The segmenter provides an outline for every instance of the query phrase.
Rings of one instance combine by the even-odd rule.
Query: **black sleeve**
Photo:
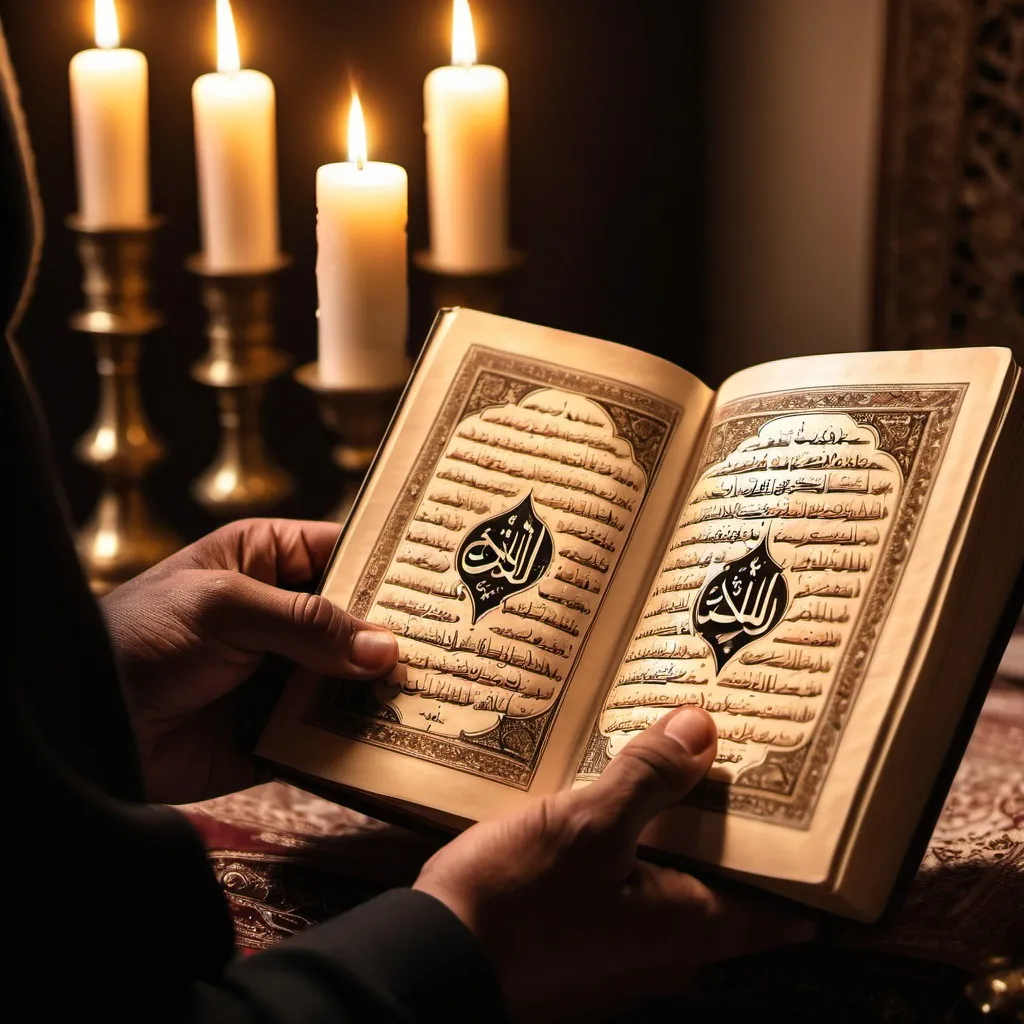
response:
[[[503,1000],[490,965],[476,939],[444,905],[427,894],[408,889],[390,891],[275,948],[230,965],[219,984],[198,987],[192,1017],[200,1021],[300,1022],[310,1024],[372,1021],[384,1024],[427,1021],[482,1021],[499,1023],[506,1020]]]
[[[8,813],[19,833],[11,908],[20,942],[14,961],[19,978],[37,977],[37,1010],[60,1014],[90,1010],[109,1020],[127,1019],[140,1006],[146,1020],[315,1024],[344,1021],[503,1020],[502,1001],[491,968],[474,937],[448,909],[431,897],[408,889],[388,893],[279,947],[244,960],[231,960],[231,931],[227,911],[197,836],[181,814],[141,804],[135,754],[114,663],[95,603],[84,584],[61,513],[57,489],[8,348],[2,346],[5,465],[15,471],[17,519],[15,590],[18,596],[16,637],[2,691],[3,750],[10,757]]]
[[[359,1021],[502,1020],[502,1001],[490,967],[473,935],[438,900],[411,890],[392,891],[275,949],[246,959],[233,959],[231,919],[198,837],[184,817],[170,809],[144,805],[136,752],[117,669],[101,616],[79,567],[47,437],[15,347],[6,335],[0,342],[0,467],[15,520],[8,531],[5,588],[14,598],[15,612],[3,648],[5,671],[0,674],[0,749],[4,756],[6,977],[10,992],[35,1019],[272,1024]],[[27,219],[30,168],[13,78],[0,25],[0,229],[9,259],[0,266],[0,327],[5,327],[25,280],[32,234]]]

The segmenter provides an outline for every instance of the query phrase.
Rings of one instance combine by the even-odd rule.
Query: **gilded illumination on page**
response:
[[[959,401],[961,389],[868,389],[836,393],[823,390],[745,400],[718,411],[700,466],[638,622],[609,691],[578,770],[579,778],[592,778],[636,735],[673,707],[697,706],[714,715],[720,744],[704,799],[722,805],[714,784],[724,785],[729,808],[805,826],[856,692],[912,539]],[[758,415],[738,415],[753,406]]]
[[[392,629],[400,639],[400,672],[367,688],[326,680],[319,685],[305,721],[355,738],[519,787],[527,786],[579,654],[615,574],[679,409],[653,396],[597,377],[474,347],[464,363],[384,531],[378,553],[363,570],[350,611]]]

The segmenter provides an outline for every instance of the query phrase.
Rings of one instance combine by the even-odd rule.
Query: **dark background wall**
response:
[[[480,60],[503,67],[511,80],[512,240],[529,258],[508,298],[507,315],[633,345],[701,370],[702,4],[647,0],[474,0]],[[315,357],[315,168],[342,156],[340,119],[351,77],[358,83],[371,126],[372,158],[399,162],[410,172],[410,249],[427,245],[422,114],[422,78],[449,56],[450,0],[234,0],[244,64],[270,74],[277,88],[282,240],[296,262],[279,280],[279,341],[300,363]],[[198,245],[190,89],[193,79],[214,67],[213,0],[119,0],[123,42],[146,53],[150,66],[153,210],[169,218],[158,238],[155,260],[156,303],[169,322],[145,344],[143,382],[145,402],[155,428],[170,445],[169,459],[153,471],[149,491],[160,514],[189,538],[215,525],[188,496],[187,486],[213,455],[216,435],[213,394],[189,380],[187,369],[205,346],[196,284],[181,263]],[[92,0],[0,0],[0,14],[21,85],[46,208],[46,245],[39,285],[20,335],[46,408],[73,512],[81,520],[94,500],[98,482],[71,454],[72,443],[87,427],[95,407],[96,384],[89,341],[65,325],[79,301],[79,263],[63,219],[76,208],[66,64],[76,51],[92,45]],[[328,457],[330,442],[308,394],[286,377],[271,386],[265,418],[270,447],[299,481],[298,493],[281,511],[296,515],[320,516],[335,500],[338,481]],[[421,342],[434,312],[428,283],[412,269],[411,350]]]

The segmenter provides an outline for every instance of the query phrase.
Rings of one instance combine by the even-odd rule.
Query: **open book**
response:
[[[1021,569],[1024,546],[1024,401],[1011,353],[997,348],[813,356],[764,364],[731,376],[716,394],[680,367],[630,348],[468,310],[440,314],[345,529],[321,590],[333,602],[398,634],[401,664],[388,678],[364,685],[293,672],[257,752],[309,780],[456,826],[515,809],[533,795],[590,783],[631,739],[671,708],[693,704],[713,714],[720,734],[716,763],[694,795],[649,826],[642,843],[815,906],[868,921],[883,910]]]

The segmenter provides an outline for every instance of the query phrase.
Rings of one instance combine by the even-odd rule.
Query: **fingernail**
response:
[[[690,708],[682,710],[671,718],[666,727],[666,733],[678,742],[692,757],[700,754],[712,743],[714,736],[712,722],[709,715],[702,711]]]
[[[349,654],[352,662],[359,667],[369,670],[382,669],[390,665],[395,660],[397,643],[392,634],[383,631],[373,630],[360,630],[354,636],[351,642]]]

